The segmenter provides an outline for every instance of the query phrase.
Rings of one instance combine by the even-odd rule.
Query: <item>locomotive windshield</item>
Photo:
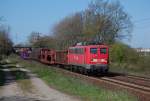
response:
[[[97,54],[97,48],[90,48],[90,53],[95,54]]]
[[[107,49],[105,48],[100,48],[100,53],[102,54],[106,54],[107,53]]]

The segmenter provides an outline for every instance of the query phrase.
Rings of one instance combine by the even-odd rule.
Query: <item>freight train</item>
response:
[[[82,71],[84,73],[92,72],[95,73],[107,73],[109,69],[109,48],[107,45],[99,44],[97,45],[78,45],[71,47],[70,47],[66,50],[54,50],[46,48],[36,48],[31,50],[27,50],[21,51],[21,55],[23,59],[32,59],[37,60],[43,63],[50,65],[60,65],[69,68],[69,69]]]

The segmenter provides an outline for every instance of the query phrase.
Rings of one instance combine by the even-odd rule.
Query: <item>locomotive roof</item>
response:
[[[68,47],[71,48],[78,48],[91,47],[109,47],[106,45],[75,45],[77,46]]]

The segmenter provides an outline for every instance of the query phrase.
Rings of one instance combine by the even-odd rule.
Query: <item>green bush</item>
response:
[[[123,62],[125,58],[124,59],[125,55],[124,52],[125,54],[123,45],[116,43],[118,44],[113,44],[111,48],[110,49],[110,58],[111,62],[119,62],[119,63]]]
[[[110,49],[110,60],[111,62],[120,63],[135,63],[136,64],[139,58],[139,54],[132,48],[131,49],[128,45],[121,43],[116,43],[112,45]]]
[[[129,73],[129,72],[131,73],[148,74],[150,70],[150,56],[143,56],[139,54],[141,53],[137,53],[135,49],[132,48],[125,44],[117,42],[118,43],[116,43],[112,45],[111,44],[110,51],[110,65],[111,69],[117,71],[118,73],[118,71],[122,72],[121,71]]]
[[[148,71],[147,70],[149,71],[150,69],[149,66],[150,68],[150,56],[140,56],[139,60],[138,60],[137,64],[140,70]]]

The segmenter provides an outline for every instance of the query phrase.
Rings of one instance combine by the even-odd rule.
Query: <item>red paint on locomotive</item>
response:
[[[86,46],[80,46],[70,47],[68,50],[68,64],[73,65],[79,66],[83,67],[87,69],[94,70],[105,71],[103,72],[108,71],[109,53],[108,46],[104,45],[88,45]]]

